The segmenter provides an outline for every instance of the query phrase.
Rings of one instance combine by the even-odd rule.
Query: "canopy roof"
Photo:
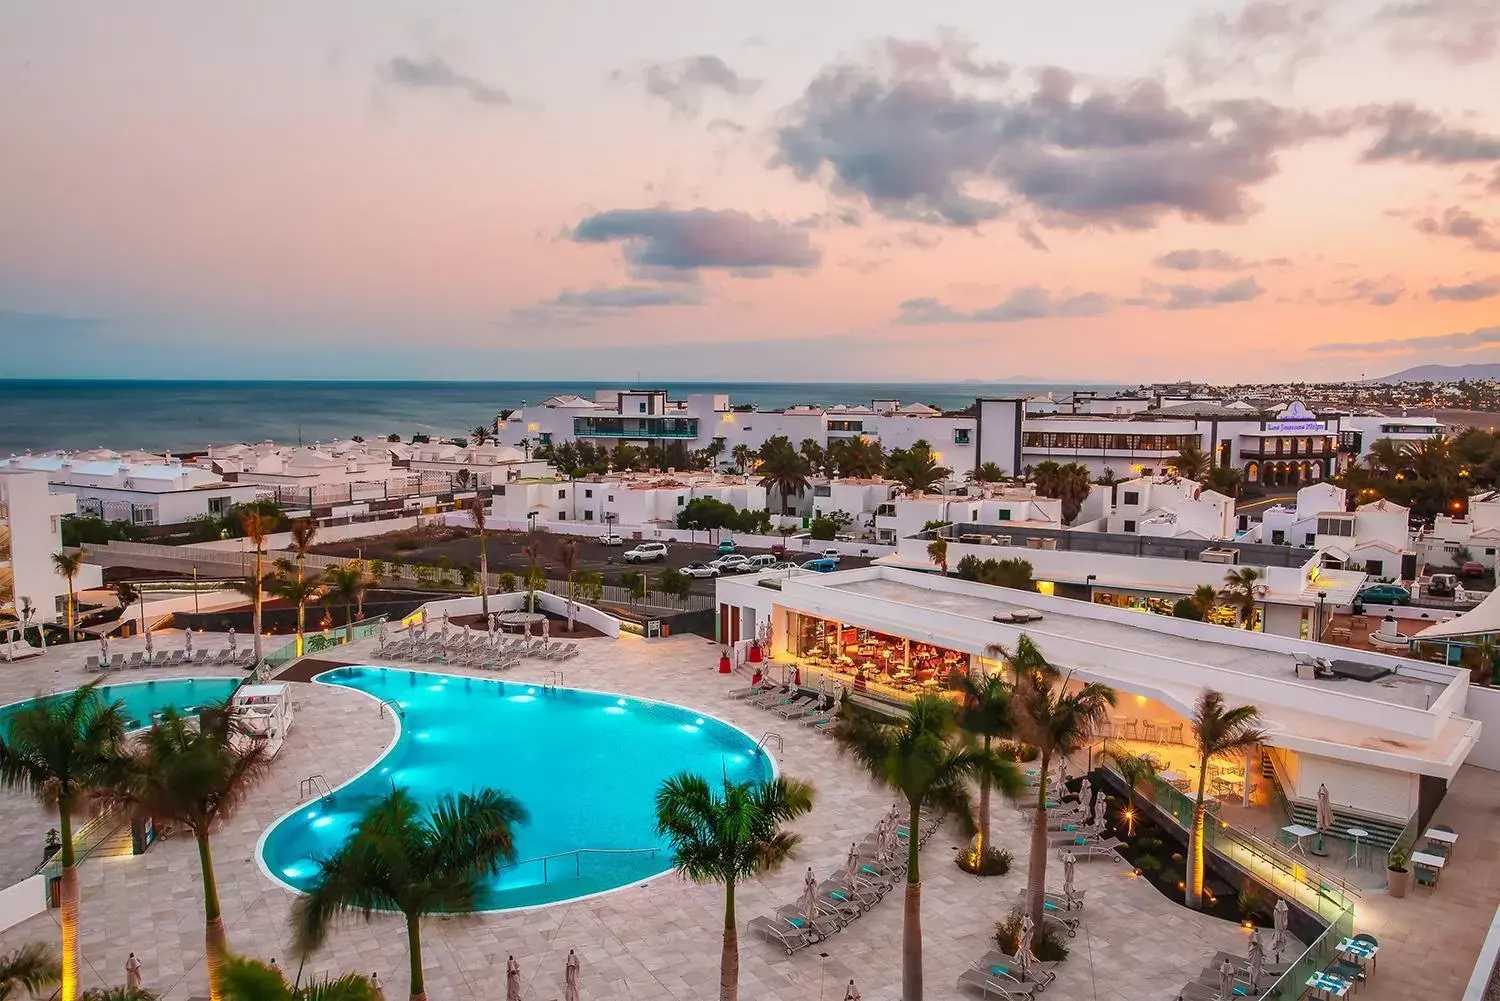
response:
[[[1415,641],[1436,641],[1489,634],[1500,634],[1500,591],[1495,591],[1473,608],[1450,620],[1437,623],[1414,635]]]

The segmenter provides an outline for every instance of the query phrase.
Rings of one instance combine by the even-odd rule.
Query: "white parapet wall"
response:
[[[0,933],[1,933],[46,910],[46,875],[37,874],[12,885],[0,891]]]
[[[482,611],[481,598],[476,595],[426,603],[423,607],[429,623],[439,621],[445,612],[451,616],[479,615]],[[617,637],[621,630],[621,621],[590,605],[580,602],[574,602],[575,620],[610,637]],[[488,605],[491,612],[520,610],[524,607],[525,592],[489,595]],[[566,617],[568,602],[566,598],[543,592],[537,592],[538,606],[551,614]]]

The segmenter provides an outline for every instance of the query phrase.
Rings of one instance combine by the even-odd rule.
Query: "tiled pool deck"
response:
[[[583,959],[583,997],[666,1000],[715,997],[723,892],[663,875],[639,887],[526,912],[429,921],[424,936],[428,991],[435,1000],[488,1001],[504,996],[504,960],[513,953],[521,963],[527,1000],[560,998],[564,957],[573,948]],[[740,888],[740,923],[794,899],[808,863],[821,876],[839,865],[850,841],[864,837],[890,800],[839,757],[829,739],[721,696],[735,682],[715,674],[717,646],[688,635],[650,643],[634,638],[584,641],[581,656],[563,666],[568,684],[669,700],[711,712],[758,736],[769,729],[786,735],[782,769],[816,784],[818,807],[796,827],[804,842],[798,861],[763,881]],[[301,683],[297,722],[271,773],[213,842],[230,946],[296,970],[286,951],[289,892],[264,877],[253,856],[259,834],[296,801],[299,780],[320,772],[336,785],[373,762],[392,737],[391,723],[372,701],[353,691]],[[1070,958],[1044,996],[1062,1001],[1108,998],[1130,1001],[1171,998],[1217,948],[1242,952],[1246,938],[1238,927],[1176,907],[1120,866],[1098,861],[1077,867],[1089,904]],[[170,838],[143,856],[90,860],[82,868],[85,987],[121,982],[127,952],[141,955],[146,985],[177,1001],[205,995],[197,856],[190,842]],[[977,880],[951,864],[959,839],[946,831],[934,837],[923,854],[926,996],[956,998],[955,978],[989,946],[993,923],[1008,911],[1024,881],[1026,824],[1020,813],[998,798],[994,808],[994,837],[1019,855],[1015,871],[999,880]],[[870,1001],[899,998],[901,913],[899,890],[831,940],[787,958],[781,948],[741,935],[741,997],[758,1001],[811,1001],[838,997],[851,976]],[[1483,938],[1494,900],[1469,885],[1466,868],[1446,875],[1438,892],[1392,902],[1383,896],[1360,906],[1360,926],[1381,936],[1393,955],[1405,947],[1442,955],[1461,985],[1457,992],[1427,989],[1422,997],[1458,997],[1479,946],[1442,931],[1461,916]],[[378,971],[392,1000],[406,995],[405,939],[397,919],[350,922],[308,966],[308,972]],[[83,645],[0,670],[0,697],[7,701],[82,682]],[[0,798],[0,823],[32,816],[36,830],[3,846],[33,858],[48,824],[35,806],[11,794]],[[0,952],[32,939],[57,942],[56,913],[50,911],[0,935]],[[1418,996],[1387,991],[1399,978],[1400,962],[1384,962],[1363,997]],[[554,666],[528,662],[504,677],[541,682]],[[1458,850],[1461,862],[1496,848],[1477,835]],[[357,662],[370,641],[340,652]],[[122,681],[169,673],[136,671]],[[504,788],[503,766],[494,781]]]

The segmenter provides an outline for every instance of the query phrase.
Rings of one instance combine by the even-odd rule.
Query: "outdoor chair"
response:
[[[749,920],[746,930],[758,933],[764,938],[778,942],[786,951],[787,956],[791,956],[794,952],[811,944],[811,936],[784,919],[764,916],[760,916]]]
[[[84,667],[85,671],[92,672],[98,672],[101,670],[99,656],[87,656],[85,662]]]
[[[1014,971],[1010,976],[1021,980],[1021,969],[1020,960],[1015,956],[993,948],[972,965],[978,968],[992,971],[992,967],[998,965],[1004,966]],[[1022,982],[1035,982],[1038,990],[1042,990],[1057,977],[1056,969],[1059,964],[1054,961],[1041,961],[1033,957],[1031,965],[1031,974],[1029,980]]]
[[[1030,998],[1036,989],[1035,983],[1024,983],[1002,972],[996,973],[996,969],[1010,969],[1000,964],[996,964],[991,968],[971,967],[960,974],[957,983],[958,989],[971,988],[978,988],[982,997],[1009,998]]]

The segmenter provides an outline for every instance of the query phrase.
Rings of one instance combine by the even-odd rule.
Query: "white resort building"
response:
[[[65,615],[68,583],[53,567],[52,556],[62,551],[61,518],[74,512],[75,501],[71,495],[52,492],[45,472],[0,465],[0,612],[20,618],[24,606],[33,609],[36,623],[60,621]],[[101,567],[84,563],[74,581],[75,592],[101,585]]]
[[[1261,709],[1270,737],[1264,758],[1257,754],[1215,781],[1226,801],[1261,811],[1284,796],[1296,817],[1314,806],[1319,785],[1326,785],[1341,825],[1356,822],[1387,846],[1414,815],[1429,816],[1480,736],[1480,723],[1464,715],[1469,694],[1469,672],[1409,659],[1113,608],[892,568],[874,566],[829,574],[797,573],[720,579],[716,585],[721,641],[731,644],[769,635],[770,655],[805,672],[803,684],[822,674],[867,698],[897,699],[950,689],[956,673],[1005,669],[993,651],[1013,648],[1022,634],[1030,637],[1071,685],[1101,681],[1119,692],[1109,738],[1171,749],[1192,740],[1188,718],[1200,693],[1212,687],[1232,705],[1252,703]]]

